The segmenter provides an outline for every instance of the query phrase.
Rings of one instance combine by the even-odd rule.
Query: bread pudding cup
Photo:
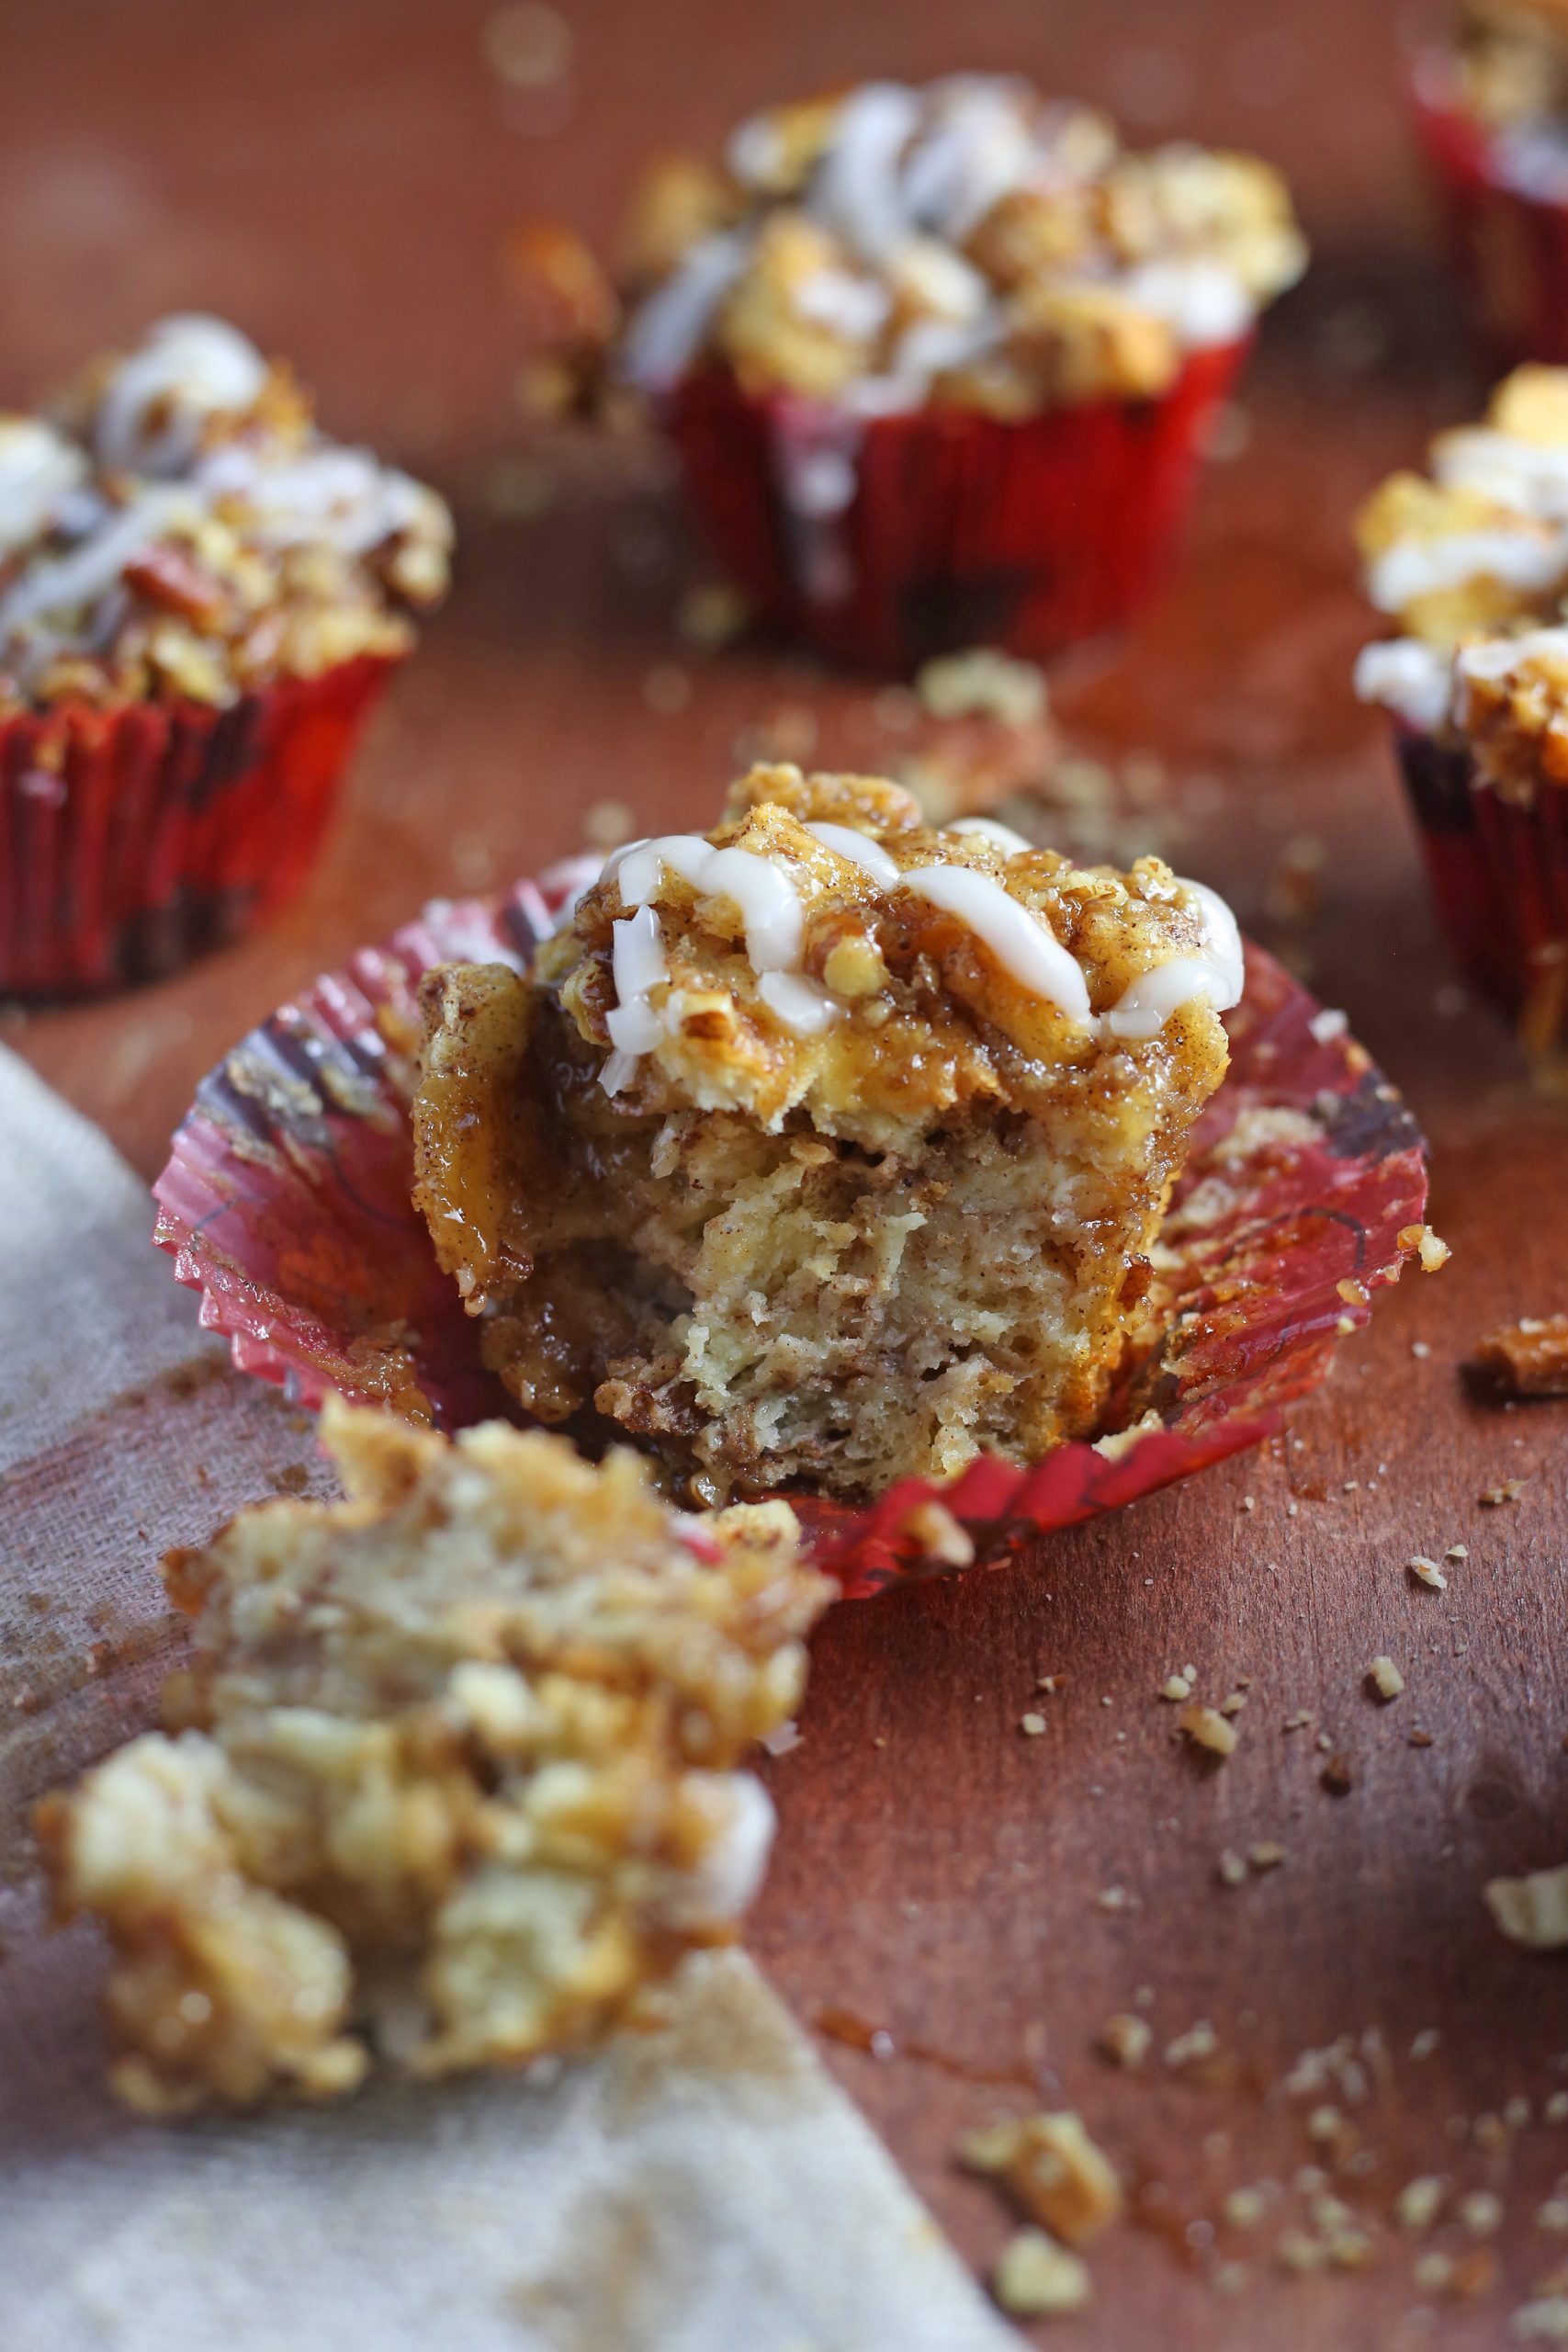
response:
[[[529,1417],[557,1422],[592,1415],[651,1447],[694,1498],[711,1502],[793,1484],[854,1500],[909,1476],[946,1480],[984,1453],[1025,1464],[1094,1427],[1143,1310],[1158,1226],[1192,1125],[1227,1066],[1222,1012],[1242,989],[1240,941],[1221,902],[1147,858],[1126,876],[1077,867],[984,820],[928,829],[912,797],[888,782],[761,767],[740,781],[713,834],[661,837],[616,854],[525,976],[488,965],[440,969],[425,982],[428,1027],[414,1111],[417,1191],[436,1252],[480,1323],[484,1358]]]
[[[433,492],[320,434],[293,379],[218,320],[165,319],[130,354],[96,364],[50,418],[0,417],[0,991],[30,995],[84,993],[160,974],[247,931],[290,895],[310,865],[356,736],[391,670],[413,647],[412,614],[436,601],[446,584],[450,519]]]
[[[1430,475],[1397,474],[1366,505],[1357,524],[1370,598],[1403,632],[1364,650],[1356,670],[1359,691],[1391,712],[1400,765],[1418,825],[1438,911],[1458,962],[1477,989],[1517,1019],[1526,1048],[1535,1057],[1557,1057],[1568,1033],[1568,371],[1531,366],[1517,370],[1495,390],[1483,424],[1440,435],[1432,446]]]
[[[524,254],[565,359],[552,390],[570,401],[588,386],[647,401],[676,445],[697,515],[716,550],[762,616],[834,656],[896,672],[954,647],[987,641],[1034,657],[1124,619],[1156,581],[1185,509],[1207,424],[1245,355],[1259,309],[1301,272],[1305,255],[1282,184],[1263,163],[1182,144],[1134,153],[1093,108],[1043,98],[1017,78],[957,74],[918,88],[885,81],[764,112],[739,126],[718,164],[682,156],[654,169],[633,206],[616,288],[572,240],[543,235]]]
[[[1500,361],[1568,361],[1568,8],[1563,0],[1458,0],[1455,38],[1448,48],[1427,50],[1416,62],[1414,87],[1417,128],[1439,199],[1450,248],[1477,328]]]
[[[954,1481],[903,1478],[863,1505],[795,1488],[789,1501],[843,1598],[866,1599],[899,1581],[1006,1561],[1025,1543],[1149,1496],[1278,1432],[1287,1408],[1311,1392],[1423,1238],[1427,1176],[1420,1136],[1401,1097],[1345,1025],[1258,947],[1247,944],[1242,1001],[1225,1015],[1229,1068],[1198,1120],[1152,1252],[1155,1270],[1125,1365],[1091,1434],[1059,1444],[1033,1465],[982,1454]],[[577,858],[484,899],[434,902],[385,940],[367,944],[265,1018],[208,1073],[180,1125],[158,1183],[156,1238],[178,1279],[199,1293],[203,1327],[226,1337],[236,1366],[311,1406],[334,1393],[413,1423],[458,1430],[516,1408],[482,1355],[487,1318],[468,1314],[416,1205],[414,1114],[427,977],[454,964],[526,974],[601,866]]]

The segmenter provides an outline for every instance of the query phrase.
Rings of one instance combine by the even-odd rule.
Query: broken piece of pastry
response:
[[[1194,1121],[1227,1067],[1222,1012],[1240,999],[1244,959],[1234,920],[1214,895],[1148,857],[1125,873],[1080,867],[985,819],[932,830],[909,795],[885,780],[760,767],[739,782],[711,834],[662,836],[617,852],[525,977],[501,965],[445,967],[425,983],[428,1029],[414,1116],[419,1199],[440,1258],[483,1323],[484,1356],[527,1413],[555,1422],[591,1411],[655,1450],[689,1493],[711,1502],[796,1483],[854,1499],[907,1475],[946,1477],[986,1451],[1025,1464],[1097,1424],[1150,1277],[1149,1254]]]
[[[322,1432],[347,1489],[342,1504],[279,1500],[241,1514],[206,1550],[170,1555],[171,1594],[196,1619],[194,1668],[164,1694],[180,1730],[138,1737],[39,1809],[42,1846],[62,1912],[96,1911],[116,1947],[107,2001],[118,2092],[144,2112],[179,2113],[210,2100],[246,2104],[276,2087],[327,2098],[357,2084],[375,2048],[430,2074],[590,2044],[695,1946],[727,1939],[762,1874],[773,1822],[767,1792],[739,1767],[747,1747],[791,1715],[804,1688],[805,1634],[832,1589],[799,1561],[794,1515],[778,1502],[683,1523],[653,1493],[646,1465],[624,1450],[592,1467],[559,1439],[489,1423],[451,1442],[384,1416],[330,1405]]]

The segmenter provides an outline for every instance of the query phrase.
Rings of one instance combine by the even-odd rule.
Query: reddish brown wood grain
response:
[[[886,2060],[825,2036],[828,2055],[969,2256],[987,2259],[1006,2229],[998,2200],[950,2165],[953,2134],[1012,2094],[967,2077],[1020,2073],[1077,2106],[1142,2190],[1143,2215],[1096,2256],[1096,2313],[1058,2330],[1063,2345],[1308,2352],[1506,2342],[1506,2316],[1568,2253],[1532,2216],[1568,2158],[1568,2129],[1540,2120],[1568,2041],[1565,1969],[1502,1943],[1480,1904],[1485,1878],[1568,1856],[1562,1403],[1506,1413],[1467,1391],[1463,1359],[1495,1321],[1568,1306],[1568,1127],[1484,1013],[1455,1007],[1379,727],[1349,696],[1348,665],[1364,630],[1346,538],[1355,500],[1478,396],[1409,180],[1391,15],[1371,0],[1261,12],[1233,0],[1120,9],[993,0],[961,37],[938,0],[849,11],[815,0],[736,14],[710,0],[581,5],[567,85],[507,95],[480,59],[481,7],[382,0],[113,6],[69,0],[13,47],[0,95],[0,288],[6,399],[30,397],[85,350],[174,303],[228,309],[321,384],[329,422],[422,466],[457,498],[465,545],[460,587],[367,747],[347,815],[309,893],[268,937],[119,1004],[6,1018],[4,1033],[152,1174],[198,1073],[281,995],[440,889],[479,888],[578,846],[586,808],[614,799],[650,824],[699,823],[761,723],[824,758],[874,766],[899,751],[864,683],[825,678],[778,650],[694,660],[670,625],[676,591],[699,571],[655,462],[621,453],[547,453],[548,509],[527,521],[498,512],[496,467],[520,442],[509,386],[521,351],[496,258],[508,222],[542,207],[603,228],[640,151],[670,136],[713,135],[744,104],[852,72],[1004,63],[1278,155],[1295,173],[1321,254],[1315,278],[1272,320],[1177,587],[1131,639],[1064,662],[1054,684],[1064,728],[1102,754],[1156,750],[1190,831],[1181,861],[1232,893],[1247,925],[1297,959],[1408,1093],[1434,1142],[1433,1218],[1456,1252],[1440,1279],[1405,1283],[1281,1445],[1045,1547],[1010,1568],[840,1611],[821,1634],[801,1746],[772,1769],[784,1830],[753,1940],[800,2015],[840,2011],[894,2036]],[[1312,2196],[1289,2189],[1251,2233],[1220,2225],[1224,2192],[1322,2160],[1306,2119],[1329,2102],[1351,2117],[1366,2156],[1333,2184],[1376,2236],[1366,2273],[1292,2280],[1274,2252]],[[1425,2172],[1503,2193],[1508,2218],[1495,2241],[1444,2233],[1455,2254],[1494,2247],[1498,2277],[1468,2302],[1417,2290],[1389,2200]],[[1188,1662],[1212,1701],[1250,1677],[1236,1755],[1214,1767],[1182,1748],[1157,1686]],[[1298,2052],[1375,2030],[1366,2102],[1280,2087]],[[1129,2077],[1093,2056],[1095,2032],[1147,1985],[1156,2058]],[[1321,909],[1281,923],[1278,877],[1303,836],[1323,846]],[[1281,1868],[1226,1890],[1216,1858],[1267,1838],[1287,1847]],[[1204,2018],[1223,2056],[1200,2083],[1157,2052]],[[1470,1545],[1444,1596],[1415,1587],[1402,1562]],[[1377,1652],[1401,1664],[1409,1688],[1382,1708],[1362,1679]],[[1350,1760],[1349,1793],[1325,1791],[1319,1730]],[[1517,1503],[1488,1510],[1475,1498],[1508,1476],[1527,1480]],[[1481,2131],[1513,2098],[1530,2102],[1527,2126]]]

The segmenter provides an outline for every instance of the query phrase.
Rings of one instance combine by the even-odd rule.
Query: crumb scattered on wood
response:
[[[929,660],[918,672],[914,690],[927,711],[936,718],[990,718],[1008,725],[1025,727],[1038,723],[1047,712],[1047,680],[1038,666],[989,648],[977,648]]]
[[[1485,1335],[1475,1350],[1477,1363],[1495,1376],[1501,1385],[1518,1396],[1568,1395],[1568,1313],[1541,1317],[1527,1317]]]
[[[1371,1659],[1368,1671],[1368,1678],[1380,1700],[1387,1703],[1397,1698],[1405,1689],[1404,1678],[1390,1656],[1381,1654]]]
[[[974,1542],[949,1509],[934,1498],[928,1498],[913,1506],[904,1517],[901,1532],[909,1542],[918,1545],[925,1556],[943,1566],[959,1568],[972,1565],[976,1555]]]
[[[1089,2304],[1093,2291],[1089,2272],[1081,2258],[1036,2228],[1019,2231],[1005,2246],[992,2274],[992,2291],[1000,2308],[1017,2318],[1046,2318],[1081,2312]]]
[[[1054,2235],[1074,2247],[1088,2243],[1122,2217],[1125,2201],[1116,2171],[1074,2112],[1041,2112],[1027,2117],[999,2120],[965,2135],[958,2143],[958,2158],[969,2169],[998,2177],[1021,2210]]]
[[[1459,2221],[1465,2229],[1474,2235],[1490,2235],[1500,2227],[1504,2215],[1503,2200],[1494,2192],[1481,2189],[1469,2192],[1460,2199],[1456,2209]]]
[[[1447,2192],[1447,2182],[1438,2176],[1421,2176],[1407,2183],[1394,2201],[1394,2217],[1401,2228],[1413,2233],[1422,2232],[1431,2227],[1436,2220]]]
[[[1497,1877],[1483,1887],[1483,1898],[1498,1928],[1512,1941],[1529,1950],[1554,1950],[1568,1946],[1568,1864],[1517,1877]]]
[[[1238,1736],[1236,1726],[1215,1708],[1201,1704],[1185,1705],[1179,1719],[1179,1728],[1195,1744],[1222,1759],[1228,1758],[1235,1751]]]
[[[1441,1591],[1447,1589],[1448,1580],[1446,1574],[1437,1562],[1426,1555],[1416,1555],[1411,1556],[1405,1563],[1408,1571],[1414,1578],[1429,1589]]]
[[[1517,1500],[1522,1493],[1526,1481],[1521,1478],[1511,1478],[1500,1482],[1495,1486],[1482,1492],[1477,1498],[1483,1506],[1496,1507]]]
[[[1170,2067],[1179,2069],[1216,2056],[1220,2046],[1216,2030],[1207,2019],[1200,2019],[1183,2033],[1167,2044],[1163,2052],[1164,2063]]]
[[[1154,2040],[1152,2030],[1145,2018],[1127,2012],[1114,2014],[1107,2019],[1100,2033],[1099,2043],[1101,2051],[1118,2065],[1129,2071],[1141,2067]]]
[[[1430,1226],[1423,1224],[1409,1226],[1400,1230],[1396,1238],[1398,1246],[1403,1250],[1415,1251],[1425,1272],[1435,1272],[1447,1263],[1451,1255],[1450,1246],[1444,1243]]]
[[[1515,2342],[1568,2345],[1568,2294],[1552,2294],[1538,2298],[1517,2308],[1511,2316],[1510,2332]]]

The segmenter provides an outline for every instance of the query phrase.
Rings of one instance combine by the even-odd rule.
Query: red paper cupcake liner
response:
[[[1502,366],[1529,359],[1561,364],[1568,361],[1568,205],[1508,185],[1498,174],[1492,142],[1483,129],[1446,94],[1443,61],[1427,58],[1418,73],[1414,96],[1417,129],[1437,192],[1447,243],[1478,332]]]
[[[1470,752],[1399,725],[1394,737],[1403,775],[1416,820],[1433,892],[1452,954],[1478,992],[1517,1019],[1528,1046],[1542,1055],[1568,1044],[1568,789],[1544,785],[1528,805],[1505,797],[1479,775]]]
[[[189,702],[127,704],[103,711],[75,705],[0,721],[0,993],[31,996],[93,993],[166,973],[209,949],[239,938],[282,902],[301,881],[318,848],[352,746],[392,665],[383,658],[361,657],[310,679],[284,680],[222,710]]]
[[[1236,374],[1251,338],[1191,354],[1173,387],[1156,400],[1090,401],[1011,423],[937,408],[865,420],[793,396],[750,398],[727,370],[708,368],[687,378],[665,401],[662,421],[680,456],[695,513],[719,560],[764,618],[841,661],[905,673],[931,655],[985,642],[1036,658],[1124,621],[1158,584],[1189,505],[1205,426]]]
[[[1066,1443],[1032,1470],[983,1458],[945,1488],[910,1479],[863,1510],[795,1496],[819,1556],[852,1598],[931,1569],[910,1515],[936,1498],[973,1532],[982,1558],[1122,1505],[1258,1442],[1278,1427],[1283,1408],[1323,1379],[1338,1337],[1367,1321],[1372,1291],[1395,1280],[1427,1195],[1423,1146],[1407,1110],[1343,1027],[1264,952],[1249,946],[1245,1000],[1231,1016],[1232,1068],[1201,1117],[1163,1238],[1173,1257],[1175,1302],[1159,1344],[1120,1389],[1100,1442]],[[157,1186],[157,1242],[175,1255],[177,1277],[200,1291],[202,1324],[229,1336],[235,1363],[313,1407],[331,1390],[452,1429],[510,1409],[500,1383],[480,1363],[479,1329],[436,1266],[424,1225],[412,1208],[412,1097],[420,975],[447,959],[525,962],[567,893],[585,879],[580,865],[519,884],[501,901],[439,903],[382,946],[367,949],[262,1023],[202,1083]]]

